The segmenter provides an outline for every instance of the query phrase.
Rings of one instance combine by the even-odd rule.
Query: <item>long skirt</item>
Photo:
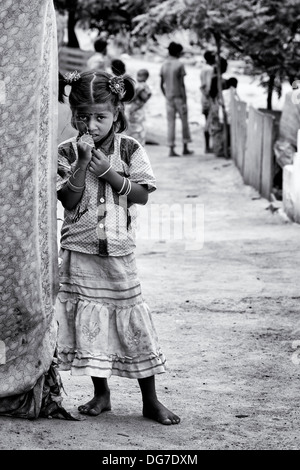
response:
[[[84,375],[107,378],[113,375],[136,379],[148,377],[165,371],[166,361],[158,342],[158,338],[148,306],[142,297],[141,288],[137,273],[136,262],[134,254],[118,257],[91,255],[62,249],[61,254],[62,262],[60,268],[60,288],[56,305],[56,316],[58,323],[58,361],[60,370],[71,370],[72,375]]]

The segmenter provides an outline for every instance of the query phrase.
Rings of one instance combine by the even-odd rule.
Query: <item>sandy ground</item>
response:
[[[0,417],[0,449],[33,450],[144,450],[175,451],[181,453],[203,450],[295,450],[300,448],[299,422],[300,386],[299,262],[300,226],[288,221],[280,211],[272,212],[268,201],[259,197],[255,190],[243,184],[240,174],[231,160],[218,159],[203,153],[202,122],[198,90],[198,70],[188,67],[187,83],[194,156],[170,159],[165,142],[166,128],[164,103],[158,90],[156,72],[160,64],[152,61],[151,86],[156,88],[149,107],[148,136],[160,145],[146,145],[157,178],[158,190],[151,195],[148,205],[141,212],[136,254],[144,295],[151,309],[168,362],[168,372],[156,378],[158,395],[162,402],[181,416],[181,424],[173,426],[164,426],[142,417],[140,392],[136,381],[113,377],[110,381],[113,410],[97,417],[85,417],[78,414],[77,407],[92,395],[92,386],[89,378],[74,378],[67,372],[61,373],[66,393],[63,404],[80,422],[40,419],[33,421]],[[142,63],[132,59],[128,63],[128,71],[135,71]],[[177,151],[181,150],[179,122]],[[61,137],[67,136],[67,127]],[[67,112],[61,109],[60,116]]]

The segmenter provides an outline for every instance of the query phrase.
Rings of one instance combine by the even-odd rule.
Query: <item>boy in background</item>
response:
[[[169,157],[176,157],[180,156],[175,151],[175,141],[176,119],[177,113],[180,117],[182,126],[182,131],[183,155],[189,155],[194,152],[188,149],[188,144],[191,140],[188,119],[187,99],[184,78],[186,74],[184,65],[179,59],[183,51],[183,47],[180,43],[172,42],[168,45],[169,56],[163,63],[160,71],[161,83],[161,89],[166,99],[166,106],[168,126],[168,135]]]

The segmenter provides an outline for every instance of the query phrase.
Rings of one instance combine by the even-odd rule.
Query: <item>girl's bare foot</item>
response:
[[[150,419],[154,420],[162,424],[166,425],[179,424],[180,422],[180,418],[168,409],[162,404],[158,400],[144,403],[143,408],[143,416]]]
[[[103,395],[95,395],[90,401],[85,404],[78,407],[78,411],[82,414],[84,414],[92,416],[96,416],[105,411],[111,411],[110,393]]]

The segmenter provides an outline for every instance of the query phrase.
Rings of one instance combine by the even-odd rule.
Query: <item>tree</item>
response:
[[[228,152],[227,146],[226,113],[223,99],[220,69],[220,58],[223,46],[226,45],[232,55],[244,59],[249,59],[252,66],[252,73],[261,77],[261,85],[267,88],[267,108],[272,110],[272,95],[275,89],[281,95],[281,86],[284,79],[292,77],[296,78],[300,65],[299,43],[300,31],[300,5],[299,0],[200,0],[165,0],[134,19],[135,25],[133,34],[140,34],[150,36],[154,34],[170,33],[179,28],[194,30],[198,37],[200,45],[203,40],[213,40],[216,48],[216,59],[219,93],[224,116],[224,127],[225,157]]]
[[[141,34],[150,36],[159,33],[171,32],[178,28],[193,29],[198,36],[200,44],[203,39],[215,41],[218,56],[225,44],[233,56],[249,60],[252,65],[252,73],[261,77],[261,85],[267,88],[267,108],[272,109],[272,96],[274,89],[280,94],[282,81],[292,76],[296,77],[300,66],[299,40],[300,34],[300,0],[200,0],[164,0],[143,14],[135,18],[135,26],[133,34]]]
[[[122,28],[128,31],[132,30],[132,18],[147,10],[152,7],[155,1],[137,0],[54,0],[54,5],[57,10],[62,13],[67,12],[68,16],[68,47],[78,48],[79,44],[76,36],[75,29],[76,23],[85,28],[97,28],[100,32],[105,30],[109,34],[115,34]]]
[[[223,14],[219,17],[223,22],[227,20],[227,25],[220,25],[220,37],[230,48],[234,52],[243,58],[248,57],[251,61],[254,75],[261,75],[261,85],[267,88],[267,108],[272,110],[272,94],[275,89],[280,97],[282,81],[296,74],[300,64],[299,44],[300,22],[300,5],[298,0],[254,0],[246,2],[225,2]]]
[[[54,5],[57,11],[61,13],[68,12],[67,30],[68,28],[68,47],[75,48],[79,48],[79,43],[75,31],[75,26],[77,22],[77,16],[78,0],[54,0]]]
[[[222,22],[221,18],[223,14],[221,2],[212,0],[209,1],[205,0],[200,3],[196,0],[167,0],[158,4],[147,12],[134,19],[136,25],[133,34],[140,34],[150,36],[154,34],[159,34],[170,33],[179,28],[188,29],[194,29],[196,32],[200,41],[203,39],[214,39],[216,48],[216,65],[217,69],[219,94],[224,117],[224,153],[226,158],[228,154],[227,135],[227,117],[222,92],[222,80],[220,67],[221,51],[221,37],[220,30],[222,26]],[[212,9],[215,5],[219,10]]]

